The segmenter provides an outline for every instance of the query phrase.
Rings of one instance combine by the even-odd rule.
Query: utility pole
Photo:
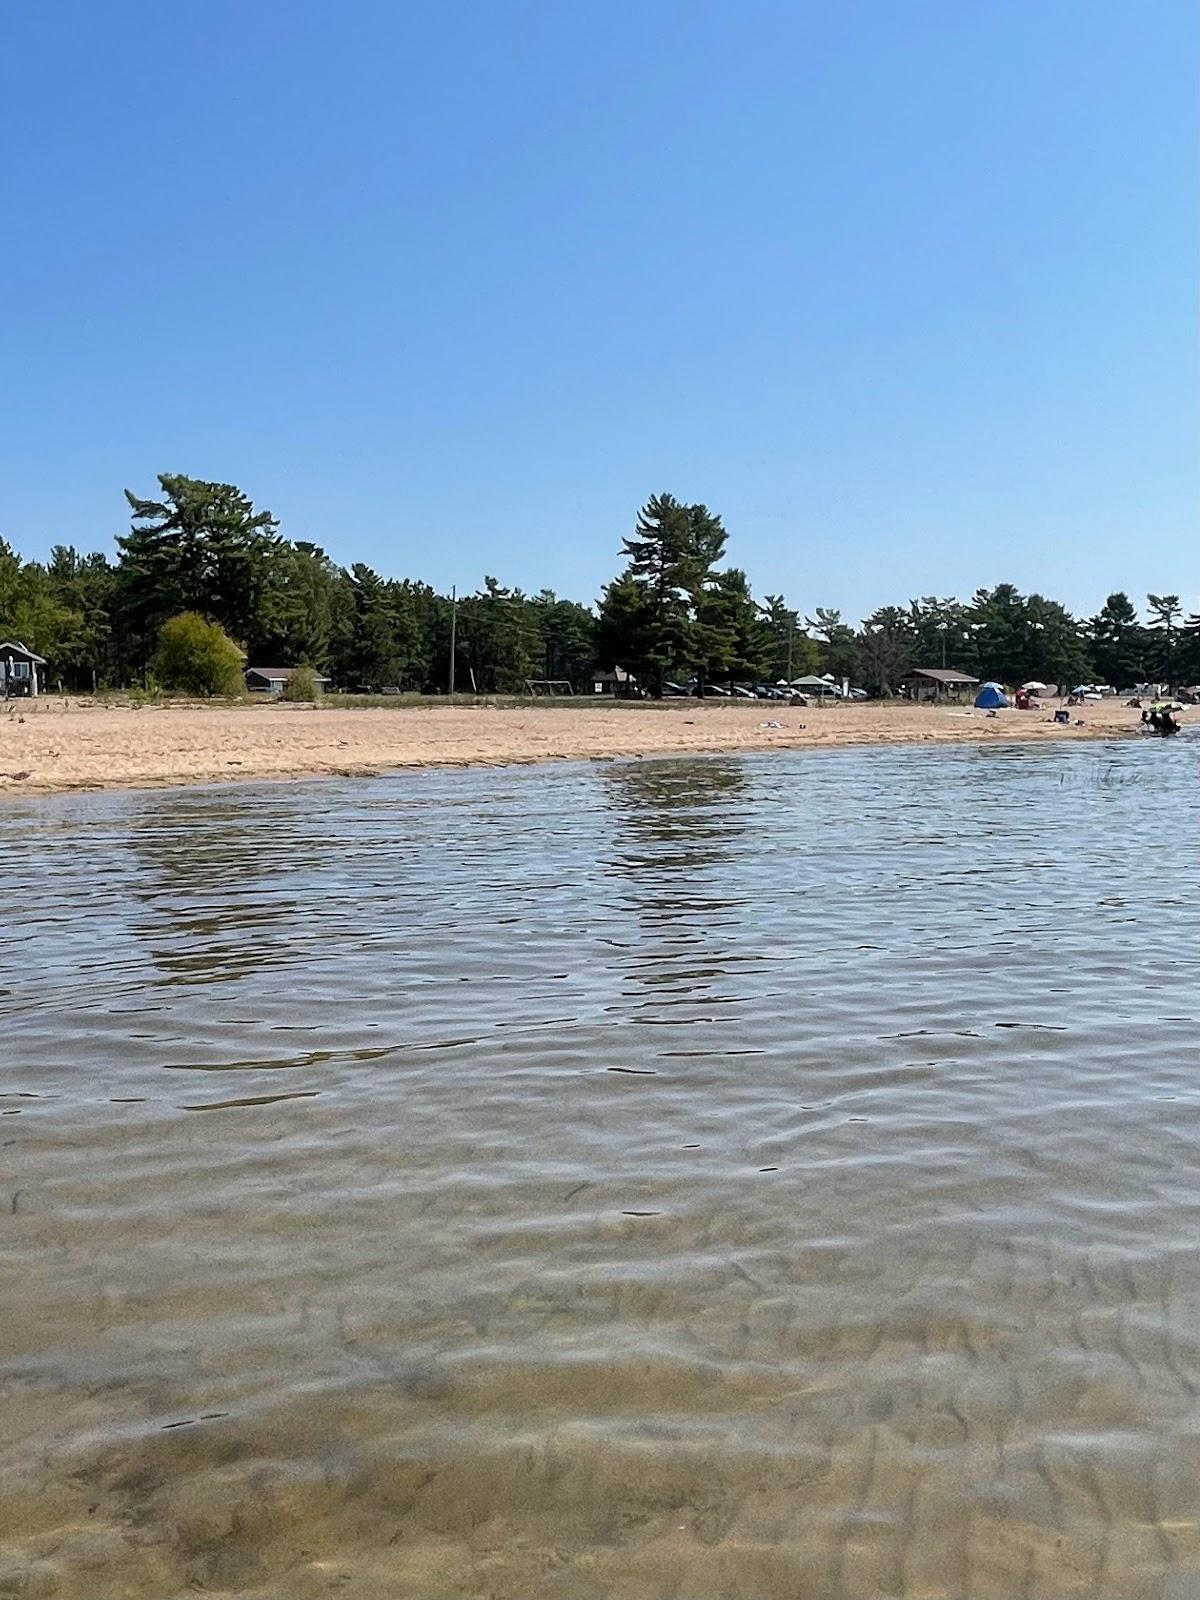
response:
[[[457,613],[456,586],[452,586],[452,601],[450,639],[449,681],[448,692],[452,700],[455,693],[456,667],[456,633]]]

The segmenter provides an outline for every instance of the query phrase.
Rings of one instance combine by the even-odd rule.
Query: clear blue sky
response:
[[[641,501],[660,488],[718,509],[756,589],[858,615],[883,601],[1009,579],[1092,611],[1110,588],[1177,590],[1200,606],[1197,206],[1197,9],[1193,0],[504,0],[426,4],[322,0],[41,0],[0,10],[0,148],[4,148],[0,424],[0,532],[30,556],[59,540],[106,549],[126,524],[122,488],[150,494],[158,470],[232,481],[338,558],[469,590],[484,575],[593,600]]]

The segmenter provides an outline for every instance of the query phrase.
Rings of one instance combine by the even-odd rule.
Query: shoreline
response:
[[[507,706],[428,704],[378,708],[266,703],[124,705],[49,700],[8,702],[0,713],[0,797],[165,788],[237,782],[294,781],[326,777],[364,777],[428,769],[529,766],[560,760],[597,761],[922,744],[1072,741],[1122,738],[1137,733],[1140,713],[1112,699],[1078,708],[1069,726],[1053,723],[1051,706],[1031,712],[1003,711],[994,717],[965,707],[880,703],[790,709],[765,702],[594,703],[585,700]]]

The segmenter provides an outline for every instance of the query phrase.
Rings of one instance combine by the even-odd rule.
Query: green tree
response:
[[[12,634],[29,648],[46,659],[51,680],[60,679],[78,655],[83,619],[59,604],[53,597],[46,582],[44,568],[25,568],[22,592],[13,611],[10,626],[3,631]]]
[[[858,675],[866,689],[885,696],[893,693],[900,679],[915,663],[917,639],[910,611],[898,606],[887,606],[879,608],[864,620],[858,641]]]
[[[652,635],[653,619],[646,586],[627,570],[603,589],[596,626],[596,664],[605,669],[620,667],[640,678],[649,676],[654,669],[652,662]]]
[[[56,604],[75,619],[67,637],[61,643],[55,665],[62,678],[72,687],[94,689],[117,680],[119,669],[113,642],[112,614],[116,572],[102,552],[83,556],[70,546],[53,546],[46,574],[49,591]]]
[[[1037,594],[1031,594],[1026,602],[1027,624],[1027,654],[1019,681],[1032,678],[1068,689],[1086,678],[1089,672],[1088,649],[1082,626],[1061,604]]]
[[[8,545],[0,541],[0,638],[15,638],[46,659],[50,682],[69,680],[71,664],[79,656],[84,623],[82,616],[58,599],[46,568],[39,563],[22,563]]]
[[[234,486],[165,473],[158,478],[162,499],[142,499],[125,490],[133,521],[130,534],[119,537],[119,599],[122,622],[133,643],[134,653],[143,652],[156,627],[167,617],[191,610],[207,615],[240,640],[263,633],[270,563],[278,548],[277,523],[269,511],[256,511],[250,499]]]
[[[757,682],[769,673],[775,644],[774,636],[752,596],[745,572],[734,567],[715,574],[705,588],[698,603],[696,618],[700,646],[706,651],[701,674],[707,682]]]
[[[981,674],[1004,684],[1019,683],[1029,676],[1028,611],[1025,599],[1013,584],[1003,583],[990,590],[983,588],[977,590],[968,611],[968,626],[975,635]]]
[[[18,599],[22,569],[21,559],[5,540],[0,539],[0,632],[13,632],[11,620]]]
[[[304,664],[295,668],[284,685],[280,698],[288,702],[313,702],[318,698],[320,690],[314,670],[311,666]]]
[[[461,666],[479,693],[520,693],[529,678],[540,675],[542,648],[536,608],[519,589],[508,589],[488,575],[481,590],[460,604],[458,638]]]
[[[1152,644],[1156,668],[1169,687],[1173,688],[1175,681],[1175,653],[1176,637],[1184,615],[1179,596],[1174,594],[1162,595],[1149,593],[1147,599],[1152,618],[1149,631],[1153,636]]]
[[[935,667],[970,672],[977,666],[977,650],[967,607],[953,597],[925,596],[909,602],[908,613],[914,637],[914,666],[929,668]]]
[[[1200,611],[1189,615],[1181,631],[1178,670],[1183,681],[1190,685],[1200,684]]]
[[[789,682],[795,677],[814,673],[821,659],[816,643],[805,630],[798,611],[788,605],[782,595],[767,595],[759,607],[771,638],[771,652],[766,674],[774,683],[784,678]]]
[[[252,661],[282,665],[308,662],[324,672],[347,656],[354,632],[355,601],[351,579],[316,544],[301,541],[281,544],[267,558],[263,598],[258,625],[246,641]]]
[[[596,646],[596,619],[588,608],[571,601],[558,599],[551,590],[542,590],[531,602],[542,647],[541,677],[567,680],[577,689],[585,686],[594,671]]]
[[[819,663],[825,672],[839,679],[853,676],[858,662],[858,642],[853,628],[843,621],[840,610],[821,607],[817,607],[814,616],[806,619],[806,625],[819,642]]]
[[[362,563],[354,563],[350,572],[353,602],[353,622],[344,664],[348,686],[375,689],[396,681],[392,671],[399,655],[388,583],[374,569]]]
[[[429,675],[430,657],[424,621],[425,587],[406,579],[388,584],[388,606],[393,636],[393,655],[388,674],[390,680],[409,690],[419,690],[425,686]]]
[[[640,672],[648,678],[651,692],[659,697],[668,674],[687,670],[695,662],[692,604],[707,575],[699,545],[703,541],[706,551],[713,547],[712,530],[708,523],[693,518],[693,510],[667,494],[651,496],[640,512],[634,534],[622,542],[629,578],[640,586],[642,630]]]
[[[170,619],[159,627],[153,665],[156,677],[163,687],[205,697],[237,695],[243,687],[242,653],[220,625],[194,612],[187,612]]]
[[[1146,645],[1145,630],[1139,622],[1136,609],[1124,592],[1117,592],[1108,596],[1101,610],[1088,624],[1092,664],[1098,680],[1118,688],[1128,687],[1147,678]]]

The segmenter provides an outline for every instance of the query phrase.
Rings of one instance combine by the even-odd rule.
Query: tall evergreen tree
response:
[[[769,672],[775,644],[773,634],[753,599],[745,573],[739,569],[730,569],[713,575],[701,593],[696,608],[696,639],[699,674],[702,681],[729,683],[758,681]]]
[[[112,642],[112,612],[116,573],[105,556],[98,552],[83,557],[72,546],[54,545],[46,572],[47,582],[52,599],[75,620],[68,634],[55,648],[55,669],[71,688],[93,689],[113,682],[119,673]]]
[[[967,607],[953,597],[924,596],[910,601],[908,608],[910,622],[914,632],[914,665],[929,668],[934,667],[969,672],[977,665],[975,639],[971,630]]]
[[[246,642],[252,663],[283,665],[305,664],[337,674],[353,637],[355,608],[353,586],[347,574],[335,565],[319,546],[304,541],[282,545],[269,555],[259,623]]]
[[[691,667],[694,657],[692,602],[706,575],[700,550],[701,543],[712,539],[712,527],[706,519],[693,518],[693,510],[666,494],[651,496],[639,514],[634,535],[623,540],[623,552],[628,561],[627,574],[641,589],[643,635],[639,666],[655,695],[661,697],[664,681],[670,673]]]
[[[1181,631],[1178,669],[1181,681],[1185,682],[1190,686],[1200,684],[1200,612],[1189,614]]]
[[[387,584],[381,576],[365,563],[355,563],[351,569],[354,614],[349,652],[354,681],[346,686],[376,690],[392,682],[392,665],[397,653]]]
[[[632,575],[628,569],[603,588],[596,626],[596,664],[607,670],[620,668],[648,681],[652,670],[652,616],[646,586]]]
[[[865,687],[885,696],[893,693],[901,677],[916,663],[917,637],[910,611],[898,606],[887,606],[879,608],[864,620],[859,639],[858,675]]]
[[[1027,675],[1029,620],[1026,601],[1013,584],[1003,583],[990,590],[982,588],[976,591],[968,611],[968,626],[975,635],[981,672],[988,678],[1009,685],[1019,683]]]
[[[807,626],[819,642],[819,665],[828,673],[839,679],[851,676],[854,672],[858,662],[858,646],[853,628],[843,621],[840,610],[817,606],[814,616],[806,619]]]
[[[1032,593],[1026,603],[1028,625],[1026,657],[1017,680],[1032,678],[1069,689],[1086,678],[1089,671],[1089,657],[1082,626],[1060,603]]]
[[[143,499],[126,490],[132,521],[131,532],[117,539],[120,556],[119,596],[122,621],[142,659],[158,625],[167,617],[193,610],[215,620],[232,636],[243,641],[262,627],[269,559],[278,547],[277,523],[269,511],[256,511],[250,499],[233,485],[207,482],[180,475],[158,475],[162,499]]]
[[[558,599],[552,590],[542,590],[531,602],[542,646],[541,676],[547,679],[568,681],[577,689],[584,687],[595,667],[596,633],[595,618],[587,608],[575,602]]]
[[[459,672],[471,682],[479,693],[520,693],[529,679],[540,675],[542,648],[535,609],[520,590],[502,587],[494,577],[487,576],[482,589],[459,604],[458,637]]]
[[[1176,638],[1184,615],[1179,596],[1175,594],[1160,595],[1151,593],[1146,596],[1152,619],[1149,630],[1152,635],[1156,668],[1169,687],[1173,687],[1175,682],[1175,653]]]
[[[798,611],[788,605],[783,596],[767,594],[758,607],[770,635],[772,647],[767,673],[774,682],[784,678],[790,681],[793,676],[802,675],[811,669],[806,665],[796,666],[797,655],[803,644],[809,642],[803,632]]]
[[[1108,595],[1104,605],[1088,625],[1092,665],[1098,680],[1120,689],[1144,680],[1147,675],[1145,630],[1139,622],[1136,609],[1124,591]]]

